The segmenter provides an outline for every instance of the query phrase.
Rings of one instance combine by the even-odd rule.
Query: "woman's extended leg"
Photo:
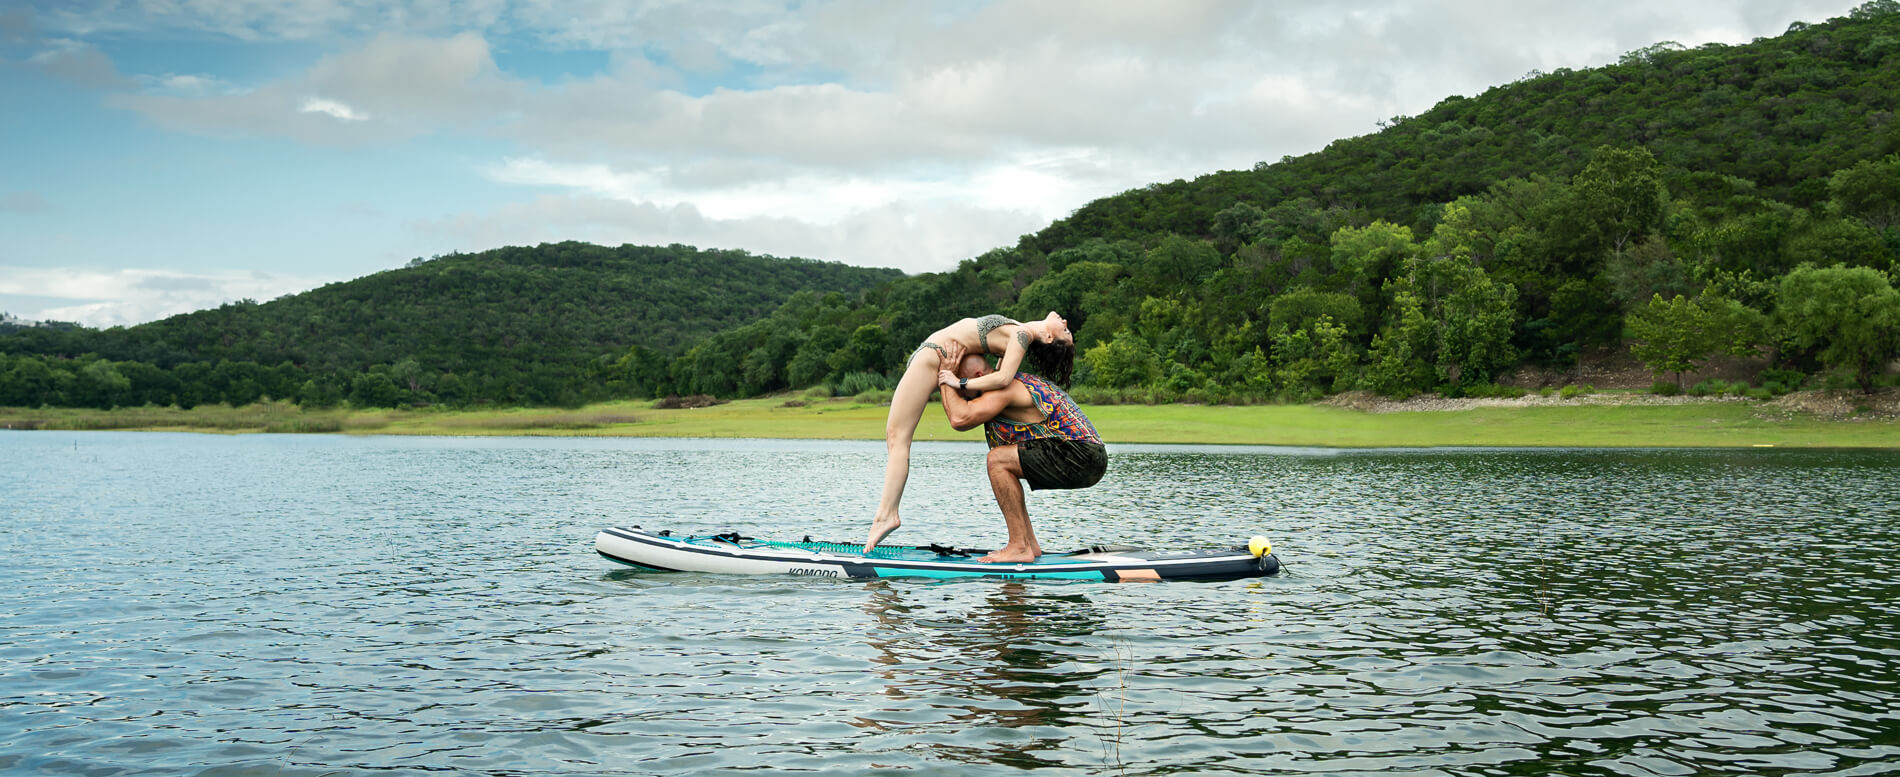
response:
[[[899,507],[908,476],[910,449],[915,429],[934,389],[941,359],[936,349],[925,347],[914,353],[893,395],[886,426],[887,462],[882,493],[865,548],[867,554],[888,534],[901,526]]]

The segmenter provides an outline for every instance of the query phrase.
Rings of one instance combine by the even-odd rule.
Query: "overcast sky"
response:
[[[1740,43],[1846,13],[1860,0],[1602,0],[1598,2],[1097,0],[1066,2],[848,2],[456,0],[120,0],[94,3],[33,1],[0,9],[0,311],[102,326],[141,322],[246,297],[262,300],[402,265],[413,257],[568,239],[608,244],[688,244],[929,272],[1017,240],[1093,199],[1144,185],[1316,151],[1333,139],[1372,132],[1381,118],[1421,112],[1450,94],[1472,95],[1535,70],[1594,67],[1657,41]]]

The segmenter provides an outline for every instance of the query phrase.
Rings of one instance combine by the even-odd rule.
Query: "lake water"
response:
[[[860,538],[876,500],[883,446],[856,442],[427,438],[0,432],[0,774],[772,774],[835,769],[847,774],[1806,774],[1900,774],[1900,454],[1889,452],[1550,450],[1349,451],[1112,445],[1109,477],[1090,491],[1031,494],[1029,507],[1049,551],[1108,541],[1207,546],[1270,535],[1288,570],[1277,578],[1217,583],[1118,584],[878,581],[640,573],[594,555],[592,535],[612,524],[827,540]],[[990,547],[1003,538],[976,444],[920,444],[898,540]]]

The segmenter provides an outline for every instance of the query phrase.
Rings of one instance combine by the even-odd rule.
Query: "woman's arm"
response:
[[[980,426],[1001,414],[1017,401],[1012,391],[993,391],[983,392],[975,400],[966,400],[959,394],[955,384],[944,384],[941,393],[942,403],[949,423],[956,431],[966,431]]]
[[[1025,327],[1018,325],[1016,332],[1009,343],[995,372],[968,381],[968,388],[980,391],[991,391],[1006,386],[1014,379],[1027,352],[1031,336]]]

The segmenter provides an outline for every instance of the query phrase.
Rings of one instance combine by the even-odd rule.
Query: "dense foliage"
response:
[[[491,401],[533,403],[676,393],[738,396],[819,385],[841,394],[888,387],[919,340],[955,319],[997,311],[1027,317],[1060,310],[1077,333],[1081,390],[1151,400],[1238,401],[1300,399],[1356,388],[1392,395],[1489,392],[1500,373],[1525,365],[1564,368],[1589,349],[1629,348],[1658,373],[1682,374],[1719,352],[1768,355],[1782,384],[1819,372],[1870,389],[1900,348],[1900,295],[1893,291],[1900,230],[1900,1],[1873,0],[1847,16],[1741,46],[1656,44],[1599,69],[1537,73],[1474,97],[1450,97],[1424,113],[1302,157],[1138,189],[1091,203],[1040,232],[939,273],[893,279],[817,263],[770,265],[782,272],[829,272],[829,282],[759,282],[782,296],[737,293],[736,278],[757,278],[750,256],[656,249],[549,246],[451,258],[351,283],[388,284],[386,294],[325,294],[336,286],[263,305],[235,305],[121,331],[0,336],[0,352],[31,355],[0,363],[0,404],[159,402],[167,395],[138,391],[147,367],[224,391],[175,392],[178,401],[237,401],[253,392],[320,402]],[[629,259],[649,255],[691,256],[661,271]],[[102,398],[81,386],[118,385],[114,373],[134,386]],[[510,264],[511,251],[551,257]],[[446,302],[434,283],[465,294]],[[616,306],[638,296],[640,315]]]
[[[571,242],[444,256],[261,304],[246,301],[128,328],[26,327],[0,337],[0,404],[98,406],[251,401],[263,396],[326,404],[344,400],[377,407],[412,402],[563,404],[610,397],[600,367],[633,346],[675,353],[698,338],[761,318],[799,291],[849,295],[902,275],[895,270],[857,268],[835,263],[753,256],[739,251],[702,251],[683,246],[610,248]]]
[[[1094,202],[1016,245],[966,261],[953,272],[913,277],[873,290],[849,306],[795,301],[766,321],[721,334],[672,362],[637,353],[619,363],[621,378],[656,391],[744,394],[823,383],[840,392],[886,383],[919,340],[955,318],[999,311],[1030,317],[1054,309],[1069,316],[1085,356],[1078,378],[1102,396],[1219,401],[1308,398],[1350,388],[1391,394],[1485,392],[1501,372],[1525,365],[1565,368],[1586,350],[1632,346],[1657,372],[1681,372],[1717,353],[1772,355],[1781,371],[1849,370],[1863,387],[1900,342],[1871,335],[1866,356],[1834,358],[1847,328],[1797,328],[1793,310],[1840,310],[1812,284],[1784,282],[1811,267],[1867,268],[1857,282],[1885,283],[1900,250],[1900,2],[1879,0],[1822,25],[1795,24],[1785,35],[1741,46],[1657,44],[1596,70],[1538,73],[1472,98],[1452,97],[1418,117],[1397,117],[1378,134],[1339,141],[1313,155],[1136,190]],[[1700,316],[1650,315],[1652,300],[1678,298]]]

